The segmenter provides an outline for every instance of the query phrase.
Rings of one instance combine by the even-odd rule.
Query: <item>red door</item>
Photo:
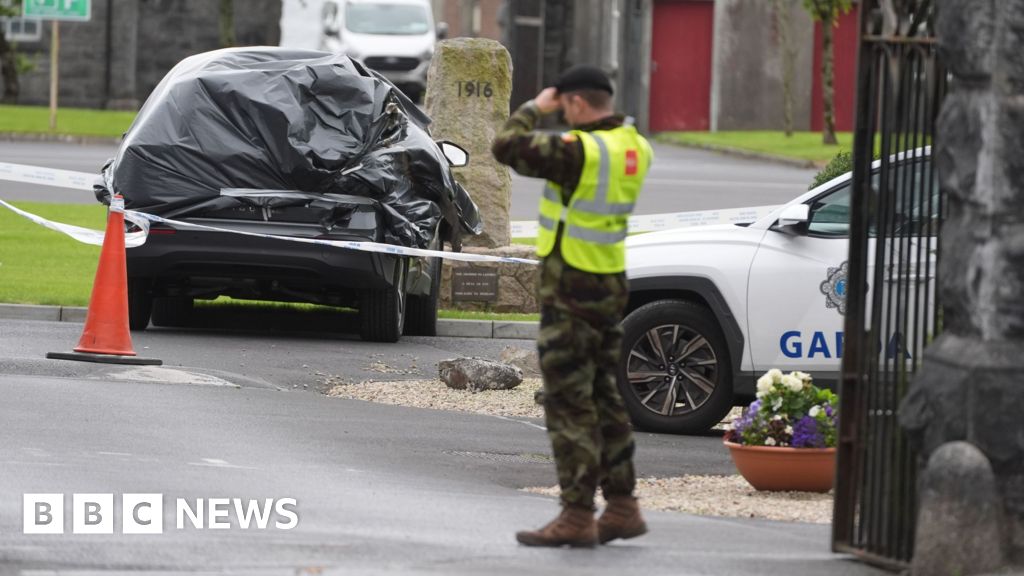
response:
[[[841,15],[837,27],[833,28],[834,48],[834,91],[835,121],[837,131],[852,131],[855,113],[857,60],[859,20],[858,8],[855,4],[853,10],[845,15]],[[820,73],[823,57],[821,46],[821,24],[817,22],[815,34],[815,48],[813,66],[812,108],[811,129],[819,133],[824,127],[823,112],[823,90]]]
[[[685,130],[708,130],[710,126],[710,99],[712,76],[712,39],[714,16],[714,5],[712,1],[655,0],[653,16],[650,103],[650,131]]]

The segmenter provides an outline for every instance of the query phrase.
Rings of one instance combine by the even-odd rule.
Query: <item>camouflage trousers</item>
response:
[[[635,472],[632,459],[635,447],[629,418],[616,384],[616,372],[622,345],[622,331],[619,324],[628,299],[628,286],[625,274],[590,274],[565,265],[557,249],[542,262],[539,292],[541,307],[541,321],[538,346],[544,385],[543,401],[548,432],[551,439],[563,503],[593,508],[595,490],[599,484],[605,495],[631,495],[635,487]]]

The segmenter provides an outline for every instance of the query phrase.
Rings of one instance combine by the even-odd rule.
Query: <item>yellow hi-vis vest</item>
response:
[[[605,274],[619,273],[625,271],[625,243],[628,219],[634,208],[653,154],[650,145],[630,124],[613,129],[589,132],[575,130],[571,132],[581,141],[584,153],[584,164],[578,184],[572,195],[568,206],[563,205],[561,186],[550,181],[546,185],[540,201],[537,241],[537,254],[541,257],[549,256],[555,245],[559,222],[563,222],[560,246],[562,257],[570,266],[587,272]]]

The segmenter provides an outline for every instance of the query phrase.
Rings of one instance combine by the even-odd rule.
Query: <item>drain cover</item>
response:
[[[550,463],[554,461],[551,456],[543,454],[529,453],[521,453],[517,454],[484,452],[466,451],[447,451],[444,453],[458,456],[482,459],[490,461],[508,463]]]

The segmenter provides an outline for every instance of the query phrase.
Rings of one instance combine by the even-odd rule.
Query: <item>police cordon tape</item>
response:
[[[684,212],[630,216],[628,223],[628,229],[630,233],[642,233],[689,227],[750,222],[756,221],[779,207],[777,206],[762,206],[758,207]],[[513,221],[511,225],[511,238],[531,238],[536,237],[538,226],[538,221]]]
[[[145,244],[150,223],[161,223],[188,229],[210,231],[336,247],[358,251],[390,254],[400,256],[433,257],[466,262],[495,262],[538,265],[538,260],[458,252],[439,251],[405,247],[382,243],[317,239],[279,236],[190,223],[131,210],[124,210],[125,217],[140,228],[139,232],[126,233],[125,244],[129,248]],[[762,206],[758,207],[631,216],[629,220],[629,232],[634,233],[650,232],[677,228],[746,222],[752,222],[775,210],[778,206]],[[0,163],[0,179],[21,183],[53,186],[92,192],[98,178],[95,174],[9,163]],[[18,208],[0,199],[0,205],[44,227],[64,234],[80,242],[101,246],[105,232],[52,221]],[[511,225],[511,237],[516,238],[531,238],[536,236],[538,225],[536,221],[513,221]]]

